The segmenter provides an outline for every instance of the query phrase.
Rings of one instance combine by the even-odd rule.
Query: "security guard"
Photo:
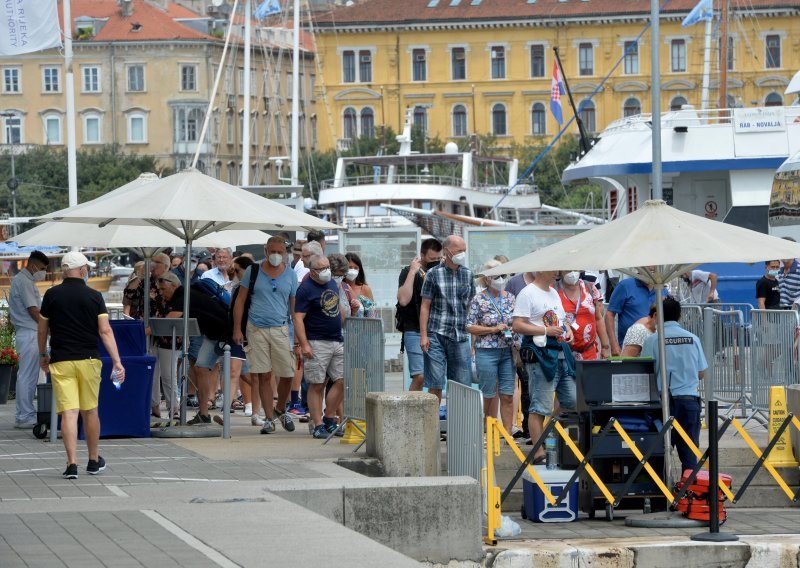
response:
[[[681,305],[674,297],[664,298],[663,305],[667,373],[669,378],[670,398],[670,413],[691,438],[695,445],[699,444],[701,405],[699,394],[699,382],[708,366],[699,338],[680,326]],[[680,436],[672,436],[672,443],[677,449],[683,470],[694,468],[697,462],[695,455]],[[643,346],[641,356],[654,358],[655,362],[657,382],[660,390],[661,386],[658,346],[658,333],[648,337]]]

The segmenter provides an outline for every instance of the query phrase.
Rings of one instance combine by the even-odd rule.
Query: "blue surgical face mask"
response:
[[[767,274],[772,277],[776,277],[780,274],[780,270],[776,269],[771,269],[767,271]]]

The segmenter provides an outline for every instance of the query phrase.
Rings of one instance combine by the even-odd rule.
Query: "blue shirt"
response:
[[[339,291],[336,282],[330,281],[325,284],[319,284],[309,276],[302,282],[297,290],[295,313],[305,313],[304,323],[306,338],[310,340],[319,340],[343,342],[342,325],[339,303]]]
[[[614,289],[607,310],[618,315],[617,330],[618,343],[622,344],[628,328],[638,320],[648,315],[650,308],[655,302],[655,289],[649,290],[646,283],[634,278],[627,278],[619,283]]]
[[[289,311],[289,298],[295,297],[298,285],[295,273],[291,268],[285,267],[283,272],[276,278],[271,278],[258,263],[247,268],[240,282],[241,287],[249,288],[252,269],[258,269],[259,273],[255,283],[255,290],[251,297],[251,302],[248,317],[248,322],[252,322],[256,327],[263,328],[276,327],[288,325],[290,316]]]
[[[422,298],[431,300],[428,323],[428,332],[440,334],[460,342],[469,340],[469,335],[466,331],[466,327],[469,305],[475,294],[475,290],[473,273],[467,268],[460,266],[454,271],[443,263],[427,271],[421,294]]]
[[[708,365],[699,338],[681,327],[679,323],[674,321],[664,323],[664,329],[667,371],[669,378],[670,392],[671,396],[699,396],[699,378],[698,373],[706,370]],[[660,391],[661,383],[658,350],[658,332],[647,338],[642,348],[641,356],[653,358],[655,362],[657,383]]]

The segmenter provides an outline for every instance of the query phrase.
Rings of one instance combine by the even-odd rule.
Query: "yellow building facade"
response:
[[[317,57],[322,79],[316,82],[331,111],[328,121],[319,121],[319,147],[348,148],[352,138],[377,132],[381,123],[401,131],[407,107],[414,108],[414,123],[425,128],[427,136],[464,143],[469,133],[494,134],[501,149],[517,144],[547,143],[560,129],[549,108],[555,46],[558,50],[566,77],[587,129],[594,134],[626,115],[651,112],[651,38],[649,29],[642,34],[649,18],[649,2],[535,2],[481,6],[480,0],[462,3],[457,0],[410,0],[395,8],[392,0],[369,0],[365,3],[339,8],[316,24]],[[731,12],[729,27],[728,106],[755,106],[793,103],[784,99],[783,91],[800,64],[800,19],[797,15],[800,4],[795,1],[784,6]],[[687,105],[701,106],[705,25],[699,24],[685,28],[680,23],[695,4],[688,2],[673,2],[670,12],[662,14],[660,38],[661,112]],[[719,29],[715,18],[711,53],[710,108],[719,108]],[[565,120],[572,116],[566,95],[561,98]],[[532,10],[540,9],[548,15],[539,17]]]

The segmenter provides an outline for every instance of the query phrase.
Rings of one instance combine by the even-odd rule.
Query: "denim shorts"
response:
[[[223,352],[219,342],[203,336],[196,361],[195,366],[200,368],[213,369],[217,362],[220,362]]]
[[[546,379],[538,363],[526,364],[529,377],[529,389],[530,401],[529,412],[543,416],[551,416],[553,409],[553,394],[555,393],[562,408],[574,409],[576,405],[576,387],[575,378],[565,373],[565,360],[559,359],[556,374],[552,382]]]
[[[409,375],[412,377],[424,374],[424,358],[420,343],[420,332],[404,332],[404,343],[408,364]]]
[[[193,336],[195,337],[190,337],[188,353],[189,360],[195,361],[197,360],[199,351],[201,346],[203,342],[203,336]]]
[[[470,340],[459,341],[434,333],[429,336],[430,344],[428,352],[424,354],[424,386],[429,389],[443,390],[448,379],[470,387],[472,382],[470,347]]]
[[[478,380],[482,392],[485,398],[493,398],[497,396],[498,384],[501,395],[514,395],[516,375],[510,346],[507,348],[476,348],[476,364]]]

